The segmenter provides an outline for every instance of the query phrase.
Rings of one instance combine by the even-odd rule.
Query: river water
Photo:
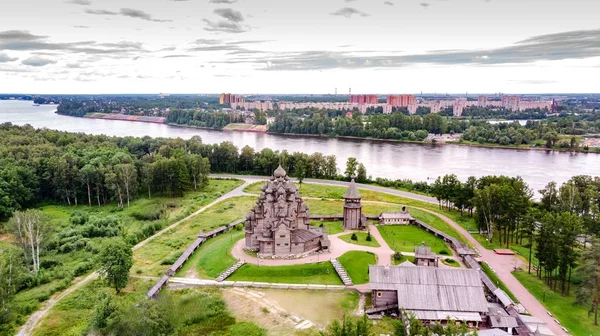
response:
[[[530,150],[491,149],[453,145],[427,145],[361,140],[309,137],[285,136],[259,133],[203,130],[147,123],[79,118],[59,115],[55,113],[56,107],[51,105],[33,106],[30,101],[0,101],[0,123],[9,122],[19,125],[29,124],[37,128],[46,128],[72,132],[79,132],[117,136],[179,137],[187,139],[195,135],[201,136],[204,143],[217,143],[228,140],[240,148],[248,144],[256,150],[267,148],[308,153],[321,152],[326,155],[333,154],[337,156],[339,169],[343,172],[346,160],[350,157],[355,157],[366,166],[368,174],[375,177],[397,178],[431,182],[438,176],[454,172],[462,181],[469,176],[499,175],[522,176],[535,192],[544,187],[546,183],[553,180],[561,183],[576,175],[584,174],[596,176],[600,175],[600,154],[572,153]]]

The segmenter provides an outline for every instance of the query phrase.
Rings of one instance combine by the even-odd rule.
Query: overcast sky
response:
[[[0,9],[0,92],[49,93],[335,93],[347,93],[350,86],[353,93],[455,93],[500,92],[511,93],[600,92],[600,3],[594,0],[232,0],[20,0],[3,3]]]

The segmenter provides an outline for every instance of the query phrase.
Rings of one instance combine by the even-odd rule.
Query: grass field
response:
[[[326,229],[327,233],[331,235],[343,232],[344,230],[342,221],[311,221],[311,225],[314,226],[318,227],[322,224]]]
[[[43,318],[33,332],[33,336],[74,336],[86,334],[87,324],[94,309],[97,301],[103,293],[114,293],[114,290],[104,286],[102,280],[96,280],[68,295],[56,304],[49,312],[45,318]],[[155,283],[151,280],[131,279],[127,287],[122,291],[121,298],[132,302],[143,297],[148,289]]]
[[[244,234],[242,231],[230,231],[211,239],[202,244],[178,272],[176,276],[183,277],[191,276],[206,279],[213,279],[217,277],[230,266],[238,261],[231,254],[231,249],[239,239],[243,238]]]
[[[383,238],[393,250],[404,252],[414,252],[414,247],[424,242],[429,246],[430,246],[433,252],[439,254],[451,254],[449,249],[443,240],[415,226],[409,225],[383,225],[377,227]]]
[[[247,281],[296,284],[315,284],[342,285],[342,283],[330,262],[328,261],[313,264],[282,266],[261,266],[250,264],[246,264],[231,275],[227,280],[234,281]]]
[[[380,245],[375,238],[376,237],[371,236],[371,241],[366,241],[367,233],[365,232],[353,232],[355,233],[346,234],[338,237],[342,240],[348,243],[349,243],[357,245],[373,247],[380,247]],[[353,234],[356,234],[357,238],[357,240],[352,240],[351,238]]]
[[[571,295],[567,296],[563,296],[550,290],[544,282],[536,277],[535,272],[529,274],[524,271],[519,272],[513,272],[513,274],[529,292],[537,298],[539,302],[543,304],[563,325],[571,335],[585,335],[600,336],[600,326],[593,326],[593,316],[588,316],[589,307],[578,306],[574,304],[573,287],[571,290]]]
[[[483,262],[480,263],[482,271],[490,278],[490,279],[494,284],[500,288],[509,295],[510,298],[515,302],[519,302],[518,300],[514,295],[508,288],[498,277],[492,270],[487,263]]]
[[[360,251],[348,251],[338,258],[338,260],[344,267],[346,271],[352,280],[354,284],[363,284],[369,282],[368,265],[373,265],[377,264],[377,258],[373,253]]]
[[[415,262],[415,260],[413,256],[405,256],[403,255],[401,259],[397,260],[392,256],[392,265],[398,265],[404,262],[404,261],[408,261],[414,264]]]
[[[434,211],[445,215],[452,219],[468,230],[476,230],[476,226],[473,218],[465,214],[461,216],[460,212],[455,210],[448,210],[440,208],[437,204],[416,200],[409,198],[363,189],[359,189],[362,197],[362,200],[393,203],[405,205],[411,207],[419,207]],[[347,188],[342,186],[333,186],[307,183],[303,183],[300,190],[300,194],[305,197],[312,197],[330,199],[341,199]],[[260,188],[265,182],[257,182],[245,188],[245,192],[260,194]],[[312,213],[317,214],[317,212],[311,210]]]
[[[237,197],[225,200],[208,209],[204,212],[179,225],[176,229],[171,230],[156,238],[134,252],[134,265],[132,268],[132,273],[150,276],[161,276],[164,272],[179,256],[196,237],[200,231],[209,231],[220,226],[228,224],[243,217],[255,202],[255,197]]]

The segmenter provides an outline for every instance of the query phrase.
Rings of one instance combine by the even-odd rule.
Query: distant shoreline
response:
[[[274,135],[300,137],[304,137],[342,139],[358,140],[363,141],[363,140],[394,143],[402,143],[424,145],[451,145],[482,148],[493,149],[505,149],[523,151],[531,150],[560,152],[567,153],[600,154],[600,151],[596,151],[592,146],[589,151],[584,151],[583,147],[579,147],[575,150],[558,148],[554,148],[550,149],[542,147],[520,147],[500,145],[485,144],[458,142],[460,141],[450,142],[430,142],[409,140],[389,139],[383,139],[368,137],[342,136],[337,135],[315,134],[279,133],[253,129],[229,128],[223,128],[221,129],[209,127],[186,125],[179,124],[156,121],[128,119],[111,117],[95,117],[86,115],[82,118],[105,120],[127,121],[149,123],[160,124],[177,127],[202,129],[216,131],[260,133]]]

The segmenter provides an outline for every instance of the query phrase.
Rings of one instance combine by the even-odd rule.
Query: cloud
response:
[[[346,0],[344,1],[348,3],[353,2],[358,0]]]
[[[71,27],[79,29],[86,29],[90,27],[88,26],[80,25],[76,25]]]
[[[118,15],[119,13],[111,11],[106,10],[94,9],[87,9],[83,11],[86,12],[84,13],[95,15]]]
[[[394,6],[394,3],[393,3],[389,1],[385,1],[384,4],[390,6]]]
[[[151,15],[140,10],[128,8],[123,8],[119,11],[121,15],[134,18],[138,18],[144,20],[156,22],[171,22],[171,20],[162,20],[153,18]]]
[[[87,6],[91,5],[91,2],[87,0],[68,0],[70,1],[65,1],[65,3],[79,5]]]
[[[214,13],[232,22],[238,23],[244,21],[244,18],[242,14],[238,11],[234,10],[230,8],[220,8],[214,10]]]
[[[222,4],[233,4],[237,2],[237,0],[210,0],[209,3]]]
[[[427,8],[431,5],[429,3],[421,2],[420,5],[421,6],[425,8]]]
[[[83,11],[88,14],[99,15],[105,15],[112,16],[119,15],[127,17],[136,18],[148,21],[157,22],[171,22],[171,20],[163,20],[154,18],[149,14],[143,11],[135,9],[129,8],[121,8],[119,12],[109,11],[110,10],[92,9],[87,9]]]
[[[47,65],[56,63],[56,61],[51,59],[41,57],[37,56],[33,56],[26,59],[22,61],[22,64],[25,65],[36,67],[42,67]]]
[[[183,58],[194,57],[190,55],[185,55],[179,54],[177,55],[170,55],[162,56],[162,58]]]
[[[10,62],[18,60],[18,58],[12,57],[5,53],[0,53],[0,63],[3,63]]]
[[[330,15],[339,16],[344,16],[342,17],[350,18],[354,15],[365,17],[370,15],[351,7],[346,7],[338,10],[332,13],[330,13]]]
[[[376,54],[356,51],[328,51],[324,50],[300,52],[267,52],[263,55],[252,57],[231,57],[223,61],[213,63],[250,63],[261,66],[261,70],[285,70],[289,71],[300,70],[352,69],[383,68],[398,68],[414,64],[461,65],[484,65],[523,64],[546,61],[600,57],[600,29],[567,32],[535,36],[504,47],[485,50],[442,50],[419,54],[400,54],[389,51],[387,55],[380,52]]]
[[[558,83],[558,81],[552,80],[543,80],[530,79],[526,80],[508,80],[507,83],[512,84],[519,84],[532,85],[536,85],[553,84]]]
[[[204,30],[213,32],[236,33],[242,33],[247,31],[247,29],[241,25],[237,23],[228,21],[212,21],[208,19],[202,19],[207,25]]]
[[[64,42],[57,43],[50,41],[48,36],[38,35],[33,34],[27,31],[12,30],[10,31],[0,31],[0,50],[31,51],[38,52],[52,52],[50,51],[69,53],[81,53],[91,55],[97,55],[126,56],[145,51],[141,43],[137,42],[132,42],[98,43],[94,41]]]

